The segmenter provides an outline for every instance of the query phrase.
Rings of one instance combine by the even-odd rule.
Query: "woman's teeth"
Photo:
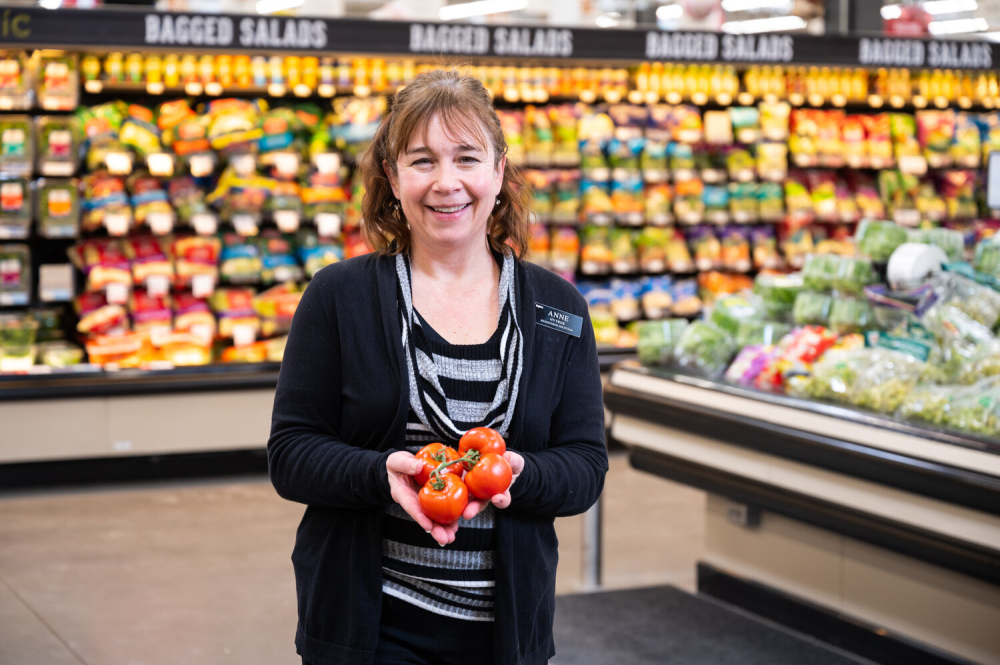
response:
[[[451,213],[459,211],[463,209],[470,204],[464,204],[459,206],[447,207],[432,207],[432,209],[438,212],[443,213]]]

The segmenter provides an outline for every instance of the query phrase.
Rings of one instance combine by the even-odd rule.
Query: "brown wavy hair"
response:
[[[398,157],[408,146],[415,132],[425,131],[430,120],[437,115],[450,131],[475,139],[484,149],[489,141],[494,148],[496,168],[508,148],[493,102],[480,80],[451,69],[438,69],[420,75],[396,94],[390,109],[377,130],[372,143],[359,162],[366,193],[362,202],[362,234],[369,248],[389,255],[408,252],[411,244],[409,228],[401,209],[396,208],[397,202],[382,163],[395,170]],[[498,204],[488,224],[489,243],[493,251],[503,253],[505,244],[511,246],[518,259],[526,253],[530,234],[529,210],[526,183],[518,168],[507,160]]]

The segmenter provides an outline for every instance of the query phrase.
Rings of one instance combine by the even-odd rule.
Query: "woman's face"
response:
[[[383,165],[410,227],[411,241],[416,245],[445,248],[472,247],[484,241],[490,215],[502,186],[505,158],[495,165],[495,152],[490,142],[484,147],[472,138],[456,131],[447,132],[439,116],[434,116],[428,123],[425,131],[417,130],[408,145],[398,157],[395,173],[387,163]],[[481,136],[488,136],[483,128]]]

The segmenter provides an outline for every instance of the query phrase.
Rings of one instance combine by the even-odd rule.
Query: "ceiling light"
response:
[[[807,24],[805,20],[797,16],[783,16],[742,21],[730,21],[722,24],[721,29],[725,33],[743,34],[795,30],[805,28]]]
[[[39,0],[38,4],[43,8],[53,10],[60,8],[62,4],[62,0]]]
[[[724,0],[721,4],[723,10],[727,12],[749,11],[761,9],[773,9],[786,7],[793,3],[789,0]]]
[[[684,9],[682,5],[678,4],[661,5],[656,11],[656,17],[660,20],[675,20],[681,18],[684,13]]]
[[[597,16],[595,20],[596,25],[601,28],[608,28],[618,26],[619,22],[620,14],[616,12],[611,12]]]
[[[881,8],[881,15],[884,20],[892,20],[901,18],[902,14],[901,5],[886,5]]]
[[[304,4],[304,0],[259,0],[256,4],[256,10],[258,14],[269,14],[294,9],[300,7]]]
[[[971,11],[975,11],[978,7],[976,0],[931,0],[922,4],[922,8],[928,13],[934,15]]]
[[[528,0],[482,0],[473,2],[443,6],[439,11],[439,18],[444,21],[469,18],[471,17],[523,10],[528,7]]]
[[[933,21],[928,24],[928,30],[933,35],[941,35],[965,33],[984,31],[989,30],[989,25],[985,18],[978,18],[960,19],[944,21]]]

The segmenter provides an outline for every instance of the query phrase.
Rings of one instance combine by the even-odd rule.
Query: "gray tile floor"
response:
[[[0,495],[0,665],[213,665],[218,664],[277,665],[298,663],[292,643],[296,619],[290,552],[302,507],[278,498],[264,477],[178,482]],[[609,589],[669,583],[693,591],[695,563],[702,550],[705,495],[634,470],[621,454],[613,456],[604,496],[604,586]],[[556,584],[559,594],[583,589],[582,517],[557,520],[561,560]]]

